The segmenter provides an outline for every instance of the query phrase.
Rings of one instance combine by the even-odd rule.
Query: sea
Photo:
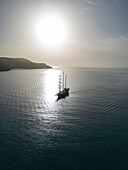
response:
[[[32,70],[23,70],[17,69],[5,72],[0,72],[0,170],[128,170],[128,68],[59,68]],[[57,97],[59,77],[62,73],[62,69],[68,77],[67,86],[71,89],[68,97],[56,101]]]

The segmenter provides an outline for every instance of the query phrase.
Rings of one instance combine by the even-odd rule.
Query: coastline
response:
[[[44,63],[35,63],[25,58],[14,58],[0,57],[0,72],[7,71],[9,71],[13,69],[47,69],[52,68],[52,67]]]

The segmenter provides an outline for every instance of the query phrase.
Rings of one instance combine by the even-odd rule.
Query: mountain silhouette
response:
[[[4,57],[0,57],[0,71],[6,71],[17,68],[24,69],[45,69],[52,68],[52,67],[44,63],[35,63],[25,58],[12,58]]]

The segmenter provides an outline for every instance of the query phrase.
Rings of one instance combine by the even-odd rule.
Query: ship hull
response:
[[[65,97],[69,96],[69,88],[66,88],[55,95],[59,96],[58,97],[57,101],[58,100],[62,98],[66,98]]]

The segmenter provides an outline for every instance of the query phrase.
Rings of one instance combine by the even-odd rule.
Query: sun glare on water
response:
[[[62,18],[58,16],[54,15],[45,15],[45,17],[44,15],[38,25],[37,30],[38,39],[43,43],[43,45],[51,47],[59,46],[60,45],[66,40],[67,34],[67,30],[66,25]]]

